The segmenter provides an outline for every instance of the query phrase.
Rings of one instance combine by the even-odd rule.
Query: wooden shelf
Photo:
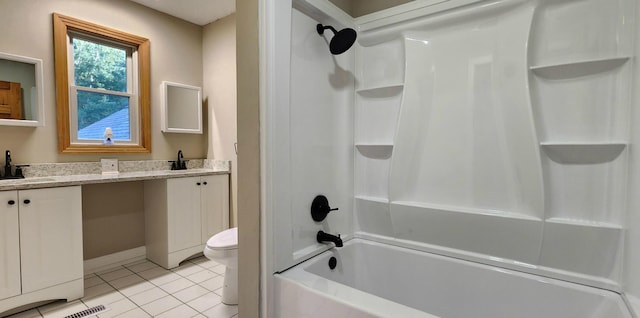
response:
[[[590,60],[567,63],[534,66],[530,67],[531,71],[538,76],[544,78],[556,80],[575,78],[590,75],[597,74],[613,70],[625,64],[631,57],[617,57],[615,58],[610,58],[594,60]]]
[[[610,162],[614,160],[620,155],[627,145],[627,142],[596,142],[592,143],[580,142],[543,142],[540,145],[550,159],[556,162],[566,164],[594,164]]]

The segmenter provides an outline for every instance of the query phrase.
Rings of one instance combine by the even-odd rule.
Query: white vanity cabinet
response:
[[[12,191],[0,191],[0,313],[27,304],[39,301],[61,299],[73,300],[83,296],[82,207],[80,186]]]
[[[14,296],[19,295],[21,291],[20,272],[19,228],[19,222],[17,198],[17,191],[4,191],[0,193],[0,299],[3,299]]]
[[[182,261],[198,253],[202,252],[209,237],[229,227],[229,179],[228,174],[218,175],[151,180],[145,181],[145,233],[147,255],[148,259],[166,268],[174,268]]]

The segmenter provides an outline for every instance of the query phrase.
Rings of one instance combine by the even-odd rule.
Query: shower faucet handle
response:
[[[330,208],[328,200],[325,195],[319,195],[314,198],[311,207],[311,214],[314,221],[319,222],[323,221],[330,212],[338,210],[338,208]]]

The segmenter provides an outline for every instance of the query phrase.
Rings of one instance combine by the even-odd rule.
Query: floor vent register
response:
[[[81,311],[64,317],[65,318],[82,318],[95,316],[100,313],[102,313],[108,310],[104,305],[99,305]]]

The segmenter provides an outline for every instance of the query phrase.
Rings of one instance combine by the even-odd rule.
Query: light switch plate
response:
[[[118,159],[101,159],[102,169],[102,175],[116,175],[119,173],[118,170]]]

